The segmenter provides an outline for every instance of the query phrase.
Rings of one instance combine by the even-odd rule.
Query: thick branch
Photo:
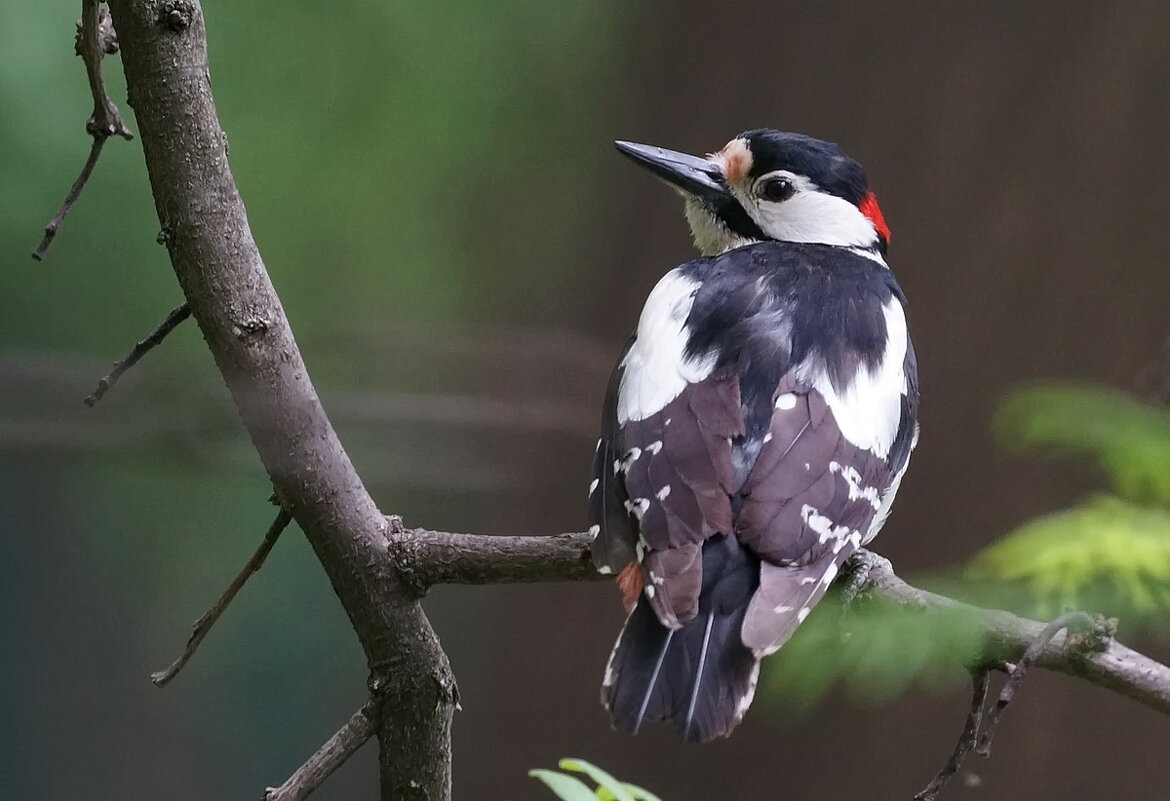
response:
[[[604,578],[591,564],[588,548],[589,536],[575,533],[536,537],[526,536],[498,536],[452,533],[419,529],[393,530],[392,537],[400,546],[393,551],[404,563],[403,572],[422,587],[443,583],[469,584],[520,583],[560,581],[584,581]]]
[[[381,797],[386,801],[443,801],[450,793],[450,726],[457,694],[449,663],[411,588],[404,584],[388,562],[384,519],[364,487],[322,407],[252,235],[243,204],[228,165],[225,136],[215,108],[209,76],[203,10],[198,0],[110,0],[132,106],[136,114],[155,204],[174,271],[188,303],[283,506],[292,513],[325,570],[363,646],[370,669],[370,687],[380,706]]]

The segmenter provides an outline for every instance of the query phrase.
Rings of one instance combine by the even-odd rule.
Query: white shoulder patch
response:
[[[864,364],[859,366],[857,373],[839,394],[827,375],[819,371],[803,376],[825,399],[843,435],[858,448],[870,451],[883,458],[887,457],[897,434],[901,416],[901,401],[908,389],[905,371],[905,360],[907,349],[907,328],[903,307],[894,297],[883,308],[887,333],[886,350],[880,363],[871,369]]]
[[[617,417],[619,424],[644,419],[658,412],[678,396],[689,383],[696,383],[708,377],[716,365],[717,354],[713,352],[696,359],[687,358],[685,350],[689,335],[686,322],[700,283],[685,276],[677,269],[667,273],[652,290],[642,310],[634,342],[622,363],[623,373],[617,399]]]

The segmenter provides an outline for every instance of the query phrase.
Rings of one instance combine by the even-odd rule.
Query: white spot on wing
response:
[[[600,532],[600,528],[599,524],[595,524],[590,526],[587,532],[591,539],[596,539]]]
[[[803,607],[797,614],[798,623],[803,623],[806,618],[807,618],[811,611],[811,607]]]
[[[858,470],[851,466],[845,466],[834,460],[829,463],[830,472],[840,474],[847,484],[849,501],[864,499],[870,503],[876,512],[881,506],[880,494],[877,487],[869,486],[862,487],[862,479]]]
[[[665,485],[656,493],[656,497],[661,501],[664,501],[670,495],[671,489],[671,485]]]
[[[605,575],[612,574],[612,568],[607,565],[602,565],[597,568],[597,573]]]
[[[620,468],[621,472],[628,473],[632,466],[642,455],[642,449],[638,447],[632,447],[624,456],[620,463]]]
[[[779,410],[790,410],[795,408],[797,400],[794,393],[784,393],[777,397],[775,408]]]
[[[652,584],[649,584],[644,587],[644,593],[648,599],[653,599],[655,595],[656,589]]]
[[[807,526],[818,535],[818,540],[822,545],[831,539],[836,540],[838,544],[843,543],[846,537],[854,530],[846,525],[835,526],[830,518],[821,514],[815,507],[805,504],[801,510],[801,516]],[[834,552],[839,551],[838,546]]]
[[[784,614],[792,611],[794,607],[787,605],[782,604],[774,607],[773,612],[777,614]]]
[[[589,490],[588,494],[591,496],[595,491],[599,483],[599,478],[594,478],[591,482],[589,486]]]
[[[685,351],[689,336],[686,322],[700,284],[675,269],[667,273],[652,290],[641,312],[635,340],[622,362],[623,371],[617,399],[617,415],[619,424],[644,419],[658,412],[678,396],[689,383],[696,383],[706,378],[714,368],[718,354],[713,352],[696,359],[689,358]]]
[[[646,451],[653,455],[657,455],[661,450],[663,446],[663,442],[660,440],[656,440],[646,446]]]

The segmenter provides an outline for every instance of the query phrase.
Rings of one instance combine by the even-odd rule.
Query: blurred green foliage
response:
[[[1033,452],[1043,449],[1091,457],[1100,463],[1118,496],[1138,503],[1170,506],[1170,413],[1115,389],[1090,385],[1040,385],[1011,393],[1001,404],[994,421],[994,428],[1003,447],[1020,452]]]
[[[837,603],[822,603],[778,654],[764,662],[767,686],[796,708],[808,710],[840,682],[857,702],[869,705],[886,703],[916,683],[927,688],[949,688],[967,676],[962,665],[971,663],[979,650],[977,619],[967,610],[957,608],[922,614],[884,604],[865,602],[859,598],[843,615]]]
[[[597,785],[595,789],[591,789],[588,784],[570,774],[544,769],[534,769],[528,774],[541,781],[562,801],[661,801],[658,797],[646,790],[635,785],[619,781],[605,771],[581,759],[561,759],[557,766],[563,771],[585,774]]]
[[[1082,606],[1088,594],[1098,602],[1116,592],[1139,612],[1170,608],[1170,510],[1142,506],[1112,495],[1097,494],[1071,509],[1029,521],[979,554],[972,563],[974,574],[989,573],[1001,578],[1026,582],[1037,601],[1048,614],[1057,608]]]
[[[1110,483],[1112,492],[1094,494],[1070,509],[1027,522],[976,556],[971,565],[971,574],[1024,582],[1044,612],[1087,604],[1121,604],[1146,613],[1170,607],[1170,414],[1114,389],[1079,385],[1043,385],[1022,390],[1005,399],[994,423],[1001,440],[1022,452],[1042,449],[1094,458]]]

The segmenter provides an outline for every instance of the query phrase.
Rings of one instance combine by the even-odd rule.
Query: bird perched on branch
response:
[[[872,539],[885,521],[916,441],[918,396],[915,359],[904,316],[904,296],[885,260],[890,233],[862,167],[834,144],[798,134],[765,129],[744,132],[707,159],[618,140],[617,149],[681,192],[699,257],[667,272],[652,290],[609,384],[589,492],[593,558],[600,572],[615,574],[629,614],[606,668],[601,695],[616,727],[635,733],[646,720],[670,721],[684,740],[704,741],[731,733],[752,702],[761,658],[781,647],[824,594],[849,555]]]

